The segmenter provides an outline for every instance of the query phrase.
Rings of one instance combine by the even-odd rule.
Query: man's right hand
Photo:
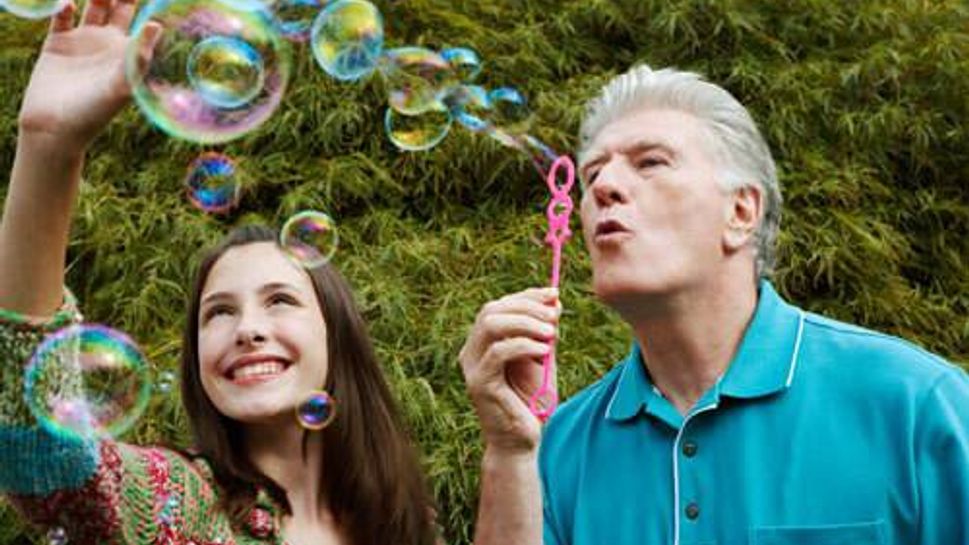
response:
[[[478,315],[459,356],[468,391],[478,416],[488,452],[505,455],[535,454],[541,437],[541,424],[528,408],[528,399],[541,385],[542,374],[541,359],[550,350],[550,341],[555,338],[561,309],[556,288],[533,288],[503,297],[484,305]]]
[[[48,35],[34,69],[22,103],[19,119],[21,136],[48,141],[56,151],[71,155],[82,154],[97,135],[129,100],[132,91],[125,77],[125,54],[131,39],[127,34],[136,8],[134,0],[89,0],[79,25],[74,24],[75,7],[73,1],[52,18]],[[139,64],[147,64],[161,29],[159,25],[151,24],[146,27],[139,45]]]

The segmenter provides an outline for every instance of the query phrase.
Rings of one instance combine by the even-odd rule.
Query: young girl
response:
[[[23,400],[23,367],[44,335],[81,319],[70,293],[63,288],[66,246],[85,153],[93,138],[127,102],[130,92],[122,72],[134,0],[91,0],[75,28],[73,4],[54,17],[22,104],[15,162],[0,229],[0,426],[0,488],[24,516],[45,527],[62,528],[71,544],[98,543],[150,544],[429,545],[435,541],[432,503],[418,462],[375,358],[368,334],[346,283],[329,264],[307,270],[292,263],[275,244],[276,233],[262,226],[235,230],[205,258],[197,273],[186,324],[182,363],[182,396],[194,431],[195,449],[189,455],[163,448],[143,448],[107,439],[76,439],[48,433],[33,420]],[[295,406],[316,390],[326,390],[338,406],[333,423],[318,433],[301,428],[294,415]]]

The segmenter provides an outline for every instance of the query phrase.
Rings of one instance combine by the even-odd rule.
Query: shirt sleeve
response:
[[[949,545],[957,543],[969,543],[969,529],[965,517],[969,510],[969,375],[958,369],[952,369],[937,382],[922,403],[916,431],[916,468],[920,509],[919,544],[924,545]]]
[[[42,527],[62,527],[72,543],[112,543],[151,544],[169,528],[182,534],[208,538],[231,537],[228,521],[216,514],[217,497],[210,480],[196,464],[174,451],[160,448],[142,448],[107,439],[80,438],[51,433],[37,423],[27,407],[23,392],[23,371],[31,354],[46,334],[81,320],[73,299],[68,292],[63,306],[53,317],[46,319],[31,318],[0,310],[0,491],[25,518]]]

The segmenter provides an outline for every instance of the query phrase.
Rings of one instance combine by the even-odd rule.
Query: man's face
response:
[[[730,195],[718,184],[718,163],[711,135],[702,123],[690,114],[668,109],[640,109],[605,126],[590,144],[586,158],[579,168],[585,187],[580,208],[585,240],[591,254],[594,292],[603,300],[618,309],[632,295],[669,295],[703,282],[715,274],[724,255],[723,240],[731,205]]]

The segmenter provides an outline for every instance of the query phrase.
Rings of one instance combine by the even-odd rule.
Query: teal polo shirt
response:
[[[546,425],[538,458],[544,501],[544,543],[550,545],[969,545],[969,378],[964,371],[905,341],[808,313],[783,301],[768,282],[761,283],[756,312],[727,371],[685,417],[651,384],[638,346],[607,375],[563,404]]]

